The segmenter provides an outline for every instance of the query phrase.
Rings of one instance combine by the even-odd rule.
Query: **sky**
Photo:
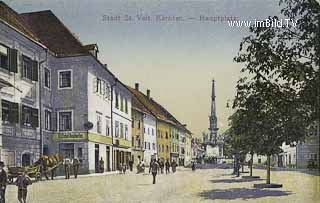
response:
[[[233,58],[237,55],[242,38],[249,34],[247,27],[229,27],[228,21],[200,21],[200,16],[215,17],[233,17],[239,20],[248,20],[263,19],[280,13],[280,8],[277,0],[195,0],[191,1],[175,0],[160,1],[150,0],[146,1],[120,0],[22,0],[4,0],[8,5],[20,13],[44,10],[52,10],[59,19],[78,37],[83,44],[97,43],[99,48],[99,61],[108,64],[109,69],[123,82],[134,87],[134,83],[139,82],[141,91],[151,90],[151,96],[165,107],[182,123],[186,124],[195,136],[200,136],[202,132],[208,130],[211,101],[211,82],[214,77],[216,84],[216,98],[218,125],[221,134],[228,126],[228,118],[234,110],[227,108],[227,101],[231,102],[235,94],[235,85],[240,76],[240,68],[244,65],[233,62]],[[179,17],[185,21],[156,21],[156,15]],[[150,21],[141,21],[137,16],[149,16]],[[111,21],[111,16],[120,16],[120,20]],[[126,15],[131,17],[135,21],[125,21]]]

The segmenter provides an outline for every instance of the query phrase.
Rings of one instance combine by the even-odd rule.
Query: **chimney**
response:
[[[138,92],[139,90],[139,83],[135,83],[135,88]]]
[[[150,100],[150,89],[147,89],[147,96]]]

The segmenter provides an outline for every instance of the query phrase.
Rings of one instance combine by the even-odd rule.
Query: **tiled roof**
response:
[[[70,56],[77,55],[88,54],[87,50],[78,39],[74,35],[49,9],[45,11],[33,12],[20,14],[24,21],[28,27],[36,36],[40,41],[58,56]]]
[[[37,38],[28,28],[24,20],[17,12],[12,9],[2,1],[0,1],[0,19],[4,21],[15,28],[16,29],[29,37],[34,40],[37,40]]]
[[[129,86],[127,86],[129,90],[133,93],[134,97],[146,108],[150,111],[151,111],[153,115],[154,115],[159,119],[183,129],[191,134],[191,132],[187,129],[176,119],[175,119],[173,115],[169,113],[166,109],[153,99],[152,98],[148,98],[146,95],[139,91]]]

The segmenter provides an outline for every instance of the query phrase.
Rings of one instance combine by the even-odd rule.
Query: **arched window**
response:
[[[29,153],[26,153],[22,155],[22,167],[30,166],[31,164],[31,157]]]

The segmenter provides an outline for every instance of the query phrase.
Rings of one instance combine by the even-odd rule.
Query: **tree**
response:
[[[248,83],[240,81],[237,88],[237,102],[234,107],[239,108],[245,103],[246,99],[242,94],[252,87],[250,91],[256,88],[258,96],[267,101],[262,108],[261,121],[269,123],[260,127],[263,132],[263,142],[267,144],[263,150],[269,158],[267,162],[270,162],[270,155],[279,150],[275,147],[273,147],[281,141],[293,142],[301,140],[305,137],[305,121],[310,123],[316,121],[320,123],[320,13],[320,4],[315,0],[280,0],[279,4],[282,8],[280,13],[286,18],[292,20],[289,24],[282,27],[269,26],[261,27],[251,27],[249,36],[245,37],[241,43],[239,52],[235,59],[236,62],[245,64],[241,71],[246,76],[241,80],[252,81]],[[299,121],[303,121],[303,126],[291,129],[289,128]],[[280,20],[278,16],[270,17],[265,21],[271,21]]]

